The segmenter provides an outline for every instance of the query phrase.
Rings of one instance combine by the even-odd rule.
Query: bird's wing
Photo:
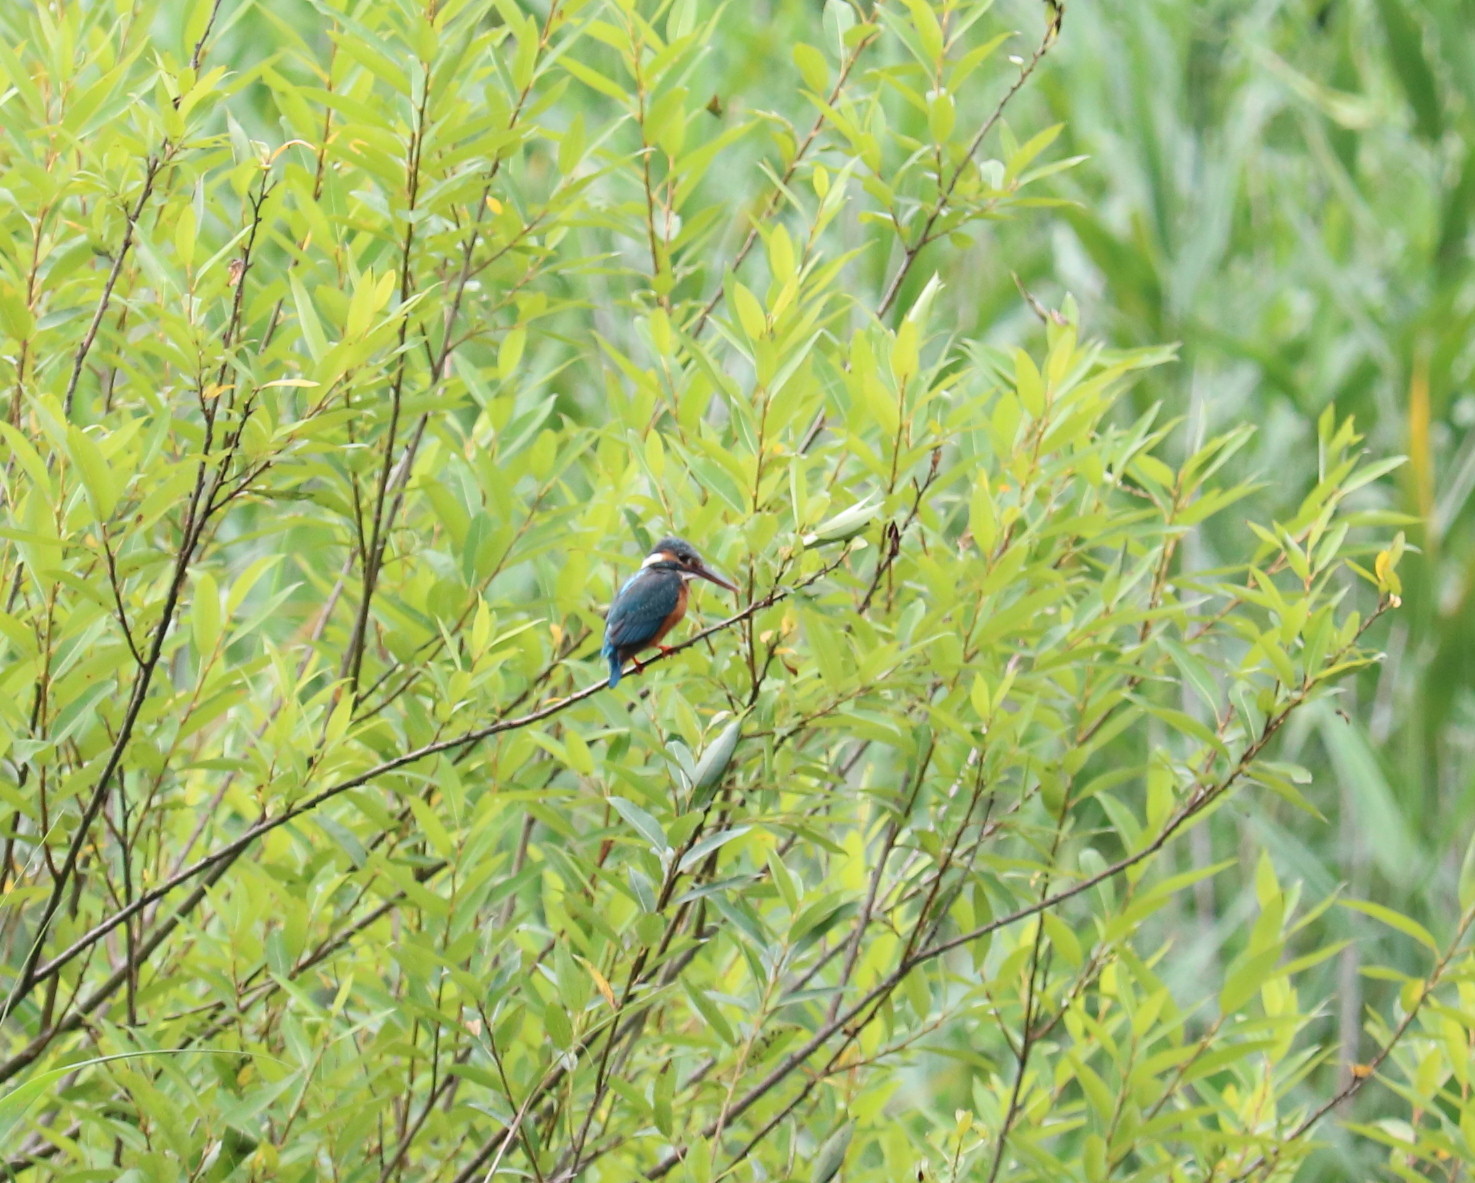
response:
[[[644,644],[655,634],[674,608],[679,594],[679,580],[668,587],[666,580],[652,578],[644,572],[632,578],[621,590],[607,617],[606,644],[618,647]]]

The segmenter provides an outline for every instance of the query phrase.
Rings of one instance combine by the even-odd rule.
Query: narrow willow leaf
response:
[[[812,1183],[828,1183],[836,1177],[844,1163],[854,1133],[856,1122],[848,1121],[828,1136],[815,1156],[810,1177]]]
[[[615,809],[650,845],[654,852],[663,857],[669,850],[669,844],[663,829],[653,816],[636,804],[622,797],[615,796],[609,798],[609,802]]]
[[[703,752],[695,767],[692,777],[693,808],[703,808],[711,799],[725,774],[741,737],[742,721],[740,716],[729,722]]]

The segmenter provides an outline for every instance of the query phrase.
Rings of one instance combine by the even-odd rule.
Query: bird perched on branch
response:
[[[657,647],[664,653],[669,651],[660,641],[684,617],[688,602],[688,582],[694,578],[702,578],[735,593],[737,586],[707,568],[700,556],[690,544],[679,538],[665,537],[657,543],[638,571],[619,590],[608,613],[603,653],[610,665],[609,687],[615,687],[620,680],[624,663],[646,648]],[[642,668],[637,658],[636,669]]]

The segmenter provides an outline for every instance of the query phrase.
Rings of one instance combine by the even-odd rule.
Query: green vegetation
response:
[[[0,1161],[12,1179],[897,1180],[1454,1178],[1472,1160],[1475,868],[1460,872],[1471,797],[1451,758],[1469,746],[1467,672],[1459,667],[1470,491],[1458,394],[1469,371],[1470,96],[1456,88],[1461,19],[1402,5],[1147,5],[1119,15],[948,1],[711,6],[694,0],[334,0],[302,5],[161,1],[14,6],[0,13],[6,249],[0,256],[0,647]],[[677,531],[742,587],[735,603],[705,587],[674,651],[609,691],[597,651],[607,600],[656,537]]]

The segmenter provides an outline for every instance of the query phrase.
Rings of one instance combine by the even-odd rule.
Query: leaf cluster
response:
[[[1295,1168],[1326,1097],[1321,996],[1302,997],[1335,947],[1309,939],[1328,904],[1254,859],[1254,915],[1220,914],[1215,888],[1242,865],[1214,851],[1216,817],[1281,808],[1321,824],[1312,774],[1278,757],[1279,736],[1375,659],[1366,633],[1398,601],[1401,546],[1356,496],[1389,468],[1365,461],[1351,420],[1322,415],[1306,495],[1275,518],[1245,520],[1255,482],[1229,476],[1247,427],[1193,441],[1171,409],[1131,406],[1133,383],[1173,353],[1085,340],[1069,299],[1020,344],[996,345],[956,332],[968,294],[927,267],[983,224],[1052,205],[1054,128],[1016,139],[1005,116],[1061,37],[1058,7],[1011,61],[986,3],[847,5],[788,17],[793,61],[759,84],[718,35],[737,15],[681,0],[320,4],[306,22],[216,0],[167,29],[168,5],[8,12],[12,177],[3,277],[4,359],[0,861],[0,1084],[8,1171],[24,1177],[688,1179],[956,1178],[1255,1177]],[[697,633],[610,692],[594,659],[604,603],[650,542],[674,529],[741,585],[737,605],[700,600]],[[1382,1021],[1390,1057],[1464,960],[1407,918],[1366,907],[1436,958]],[[1197,562],[1203,533],[1229,522],[1239,544],[1225,562]],[[1206,949],[1195,924],[1228,929]]]

